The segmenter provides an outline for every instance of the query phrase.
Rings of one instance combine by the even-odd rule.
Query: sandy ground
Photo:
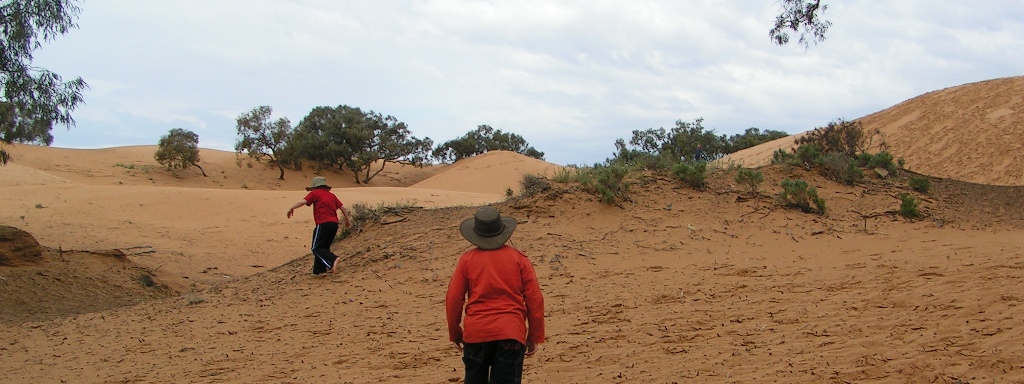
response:
[[[1024,292],[1024,214],[1021,188],[968,184],[936,178],[932,193],[920,196],[925,219],[910,222],[896,215],[899,193],[911,192],[903,181],[871,179],[856,186],[841,186],[799,169],[763,168],[766,178],[759,201],[738,188],[726,170],[712,174],[707,191],[696,191],[661,175],[633,185],[633,201],[620,208],[604,204],[574,184],[558,184],[538,195],[505,200],[506,189],[517,191],[523,173],[548,174],[558,167],[508,152],[491,153],[446,166],[390,168],[369,186],[356,186],[350,175],[324,173],[345,204],[413,206],[334,244],[343,261],[342,273],[319,278],[309,276],[308,240],[312,225],[308,208],[287,220],[285,210],[303,196],[312,171],[291,171],[279,182],[276,169],[236,162],[232,153],[203,150],[204,179],[197,170],[170,172],[154,164],[151,146],[78,151],[20,145],[10,148],[15,162],[0,169],[0,223],[30,232],[49,252],[37,262],[0,269],[0,308],[22,315],[0,317],[0,377],[5,382],[143,383],[186,382],[219,383],[437,383],[462,381],[460,356],[447,340],[443,309],[444,289],[459,254],[468,247],[455,227],[479,205],[492,204],[521,222],[511,240],[534,261],[545,296],[548,341],[526,364],[524,381],[548,383],[780,382],[785,383],[1024,383]],[[781,179],[798,177],[810,181],[828,202],[830,214],[823,217],[786,209],[771,201]],[[916,171],[953,172],[963,164],[906,156]],[[999,174],[972,172],[984,184],[1009,184]],[[926,129],[879,119],[879,126]],[[41,297],[66,297],[64,310]],[[1009,164],[1000,158],[985,158],[986,164]],[[88,301],[95,306],[69,305],[71,300]],[[1006,148],[1023,143],[1017,134]],[[995,152],[1011,160],[1019,153]]]

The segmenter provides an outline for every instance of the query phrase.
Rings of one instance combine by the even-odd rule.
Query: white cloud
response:
[[[407,123],[415,134],[444,142],[484,124],[521,135],[555,162],[593,164],[612,153],[614,138],[628,138],[631,131],[705,117],[705,126],[731,135],[751,126],[797,133],[839,117],[856,118],[935,89],[998,77],[1020,75],[1017,63],[1024,59],[1024,7],[1016,0],[957,3],[914,0],[883,2],[863,0],[831,1],[826,17],[834,22],[825,42],[806,50],[795,45],[776,47],[766,37],[778,6],[771,0],[717,1],[434,1],[222,0],[213,2],[196,0],[130,2],[93,0],[84,4],[79,27],[37,52],[37,63],[67,77],[82,76],[92,87],[76,114],[79,124],[72,133],[54,130],[57,146],[82,146],[85,131],[123,145],[153,143],[175,123],[200,133],[202,145],[232,146],[235,134],[234,117],[259,105],[272,105],[276,117],[287,117],[296,125],[314,106],[347,104],[394,116]]]

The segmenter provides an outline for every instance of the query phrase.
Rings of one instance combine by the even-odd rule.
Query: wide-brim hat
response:
[[[502,217],[497,209],[489,206],[485,206],[477,210],[473,217],[463,221],[460,226],[460,233],[471,243],[481,249],[490,250],[501,248],[512,234],[517,224],[516,219],[509,217]]]
[[[305,188],[308,192],[314,188],[320,187],[324,187],[329,189],[331,188],[328,184],[327,186],[326,178],[324,177],[318,176],[313,178],[310,186]]]

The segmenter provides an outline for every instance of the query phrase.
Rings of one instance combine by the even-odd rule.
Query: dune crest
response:
[[[889,150],[894,156],[905,158],[908,169],[927,175],[983,184],[1024,186],[1024,75],[966,84],[926,93],[881,111],[857,119],[866,131],[877,129],[882,132]],[[722,159],[726,162],[732,161],[751,167],[769,164],[775,150],[793,148],[795,135],[739,151]]]
[[[520,181],[524,175],[535,175],[550,176],[562,166],[536,159],[512,151],[490,151],[480,155],[460,160],[448,166],[446,170],[432,177],[410,186],[414,188],[420,188],[505,195],[508,188],[512,189],[515,194],[521,190]]]

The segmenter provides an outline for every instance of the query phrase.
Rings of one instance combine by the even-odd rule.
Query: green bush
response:
[[[803,144],[796,148],[795,156],[800,164],[801,164],[806,168],[810,168],[815,166],[821,164],[823,157],[821,147],[814,144]]]
[[[830,179],[844,184],[851,185],[859,181],[863,178],[863,171],[857,165],[853,159],[844,154],[833,152],[825,155],[822,160],[822,167],[821,171],[824,176]]]
[[[773,153],[772,164],[791,165],[795,165],[799,162],[793,152],[787,151],[783,149],[778,149]]]
[[[877,168],[881,168],[886,170],[891,173],[894,173],[899,170],[896,164],[892,155],[886,151],[882,151],[870,157],[872,158],[867,162],[867,167],[872,169]]]
[[[930,178],[925,176],[915,176],[909,178],[909,185],[912,190],[922,193],[929,193],[931,186]]]
[[[739,184],[745,186],[752,196],[758,196],[758,190],[760,185],[764,180],[764,174],[754,169],[742,168],[738,170],[734,180]]]
[[[781,183],[782,190],[779,195],[779,202],[785,205],[795,207],[804,212],[824,215],[827,209],[825,204],[825,200],[818,196],[816,188],[810,187],[806,181],[798,179],[796,180],[785,179]]]
[[[567,166],[568,167],[563,167],[557,171],[552,175],[552,181],[559,183],[567,183],[576,180],[579,169],[575,167]]]
[[[800,145],[809,144],[816,145],[821,153],[843,153],[850,157],[854,157],[865,149],[869,147],[873,132],[869,133],[865,132],[858,122],[848,121],[843,119],[839,119],[829,123],[824,127],[817,128],[795,141]]]
[[[617,204],[621,201],[625,201],[629,199],[628,193],[630,185],[625,179],[629,172],[629,167],[623,164],[617,163],[613,163],[606,165],[598,165],[585,171],[578,172],[577,177],[580,184],[597,194],[603,202],[610,204]]]
[[[672,170],[675,175],[686,184],[696,189],[704,189],[706,182],[707,163],[703,162],[683,162],[673,166]]]
[[[902,193],[898,196],[901,200],[900,213],[903,217],[910,219],[915,219],[923,216],[919,210],[919,203],[916,198],[906,193]]]

